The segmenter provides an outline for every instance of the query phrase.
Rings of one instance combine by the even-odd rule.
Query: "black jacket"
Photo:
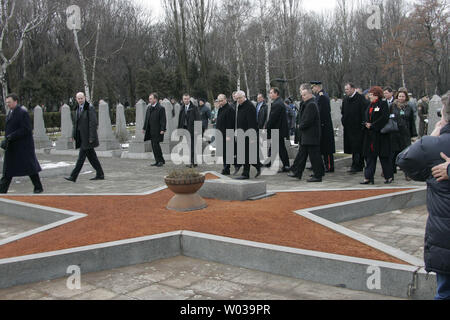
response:
[[[268,118],[268,107],[266,103],[264,101],[263,103],[258,114],[257,115],[258,128],[260,129],[264,129],[266,126]]]
[[[391,133],[391,143],[392,151],[396,152],[400,152],[407,148],[407,147],[411,145],[411,138],[417,137],[417,132],[415,124],[414,113],[413,109],[407,103],[401,104],[396,100],[391,107],[391,116],[398,123],[399,132],[395,132]]]
[[[374,104],[369,105],[366,111],[365,118],[365,123],[371,123],[372,125],[371,129],[364,128],[363,156],[370,156],[391,157],[391,147],[390,134],[381,134],[380,130],[381,131],[385,126],[389,120],[389,108],[387,102],[383,100],[384,101],[378,101]],[[370,110],[373,110],[372,114],[370,114]]]
[[[98,124],[97,117],[96,113],[95,108],[86,101],[83,110],[79,116],[79,107],[77,103],[74,115],[73,137],[75,141],[76,145],[76,149],[80,149],[85,150],[97,148],[99,145],[98,132],[97,134]]]
[[[186,114],[186,108],[184,104],[181,105],[181,109],[179,117],[178,129],[187,129],[191,134],[191,136],[194,136],[194,126],[196,121],[201,121],[200,113],[198,108],[191,102],[189,106],[188,112]]]
[[[278,97],[272,104],[270,113],[269,118],[267,123],[268,137],[270,140],[271,136],[271,130],[279,130],[279,137],[285,139],[289,139],[290,135],[289,133],[288,120],[287,114],[286,107],[282,99]]]
[[[226,133],[227,129],[231,130],[230,129],[234,130],[235,126],[235,122],[236,116],[235,111],[228,103],[219,109],[217,118],[216,123],[216,129],[220,131],[221,132],[224,139],[226,138]]]
[[[336,151],[335,140],[335,136],[333,124],[331,114],[331,109],[330,100],[328,94],[322,90],[316,98],[316,102],[319,108],[321,124],[321,152],[323,155],[334,154]]]
[[[145,134],[144,141],[154,140],[152,141],[156,142],[164,142],[164,134],[160,134],[163,130],[165,133],[167,123],[165,110],[158,102],[155,107],[149,106],[147,109],[143,130],[145,131]]]
[[[258,131],[258,127],[256,119],[256,107],[248,100],[246,100],[243,104],[238,106],[237,119],[237,129],[241,129],[245,132],[250,129],[254,129],[254,130]]]
[[[303,103],[300,111],[301,113],[299,116],[300,122],[298,126],[299,134],[299,138],[300,145],[320,145],[321,137],[321,126],[320,115],[319,110],[314,98],[311,99]]]
[[[397,163],[404,172],[411,178],[417,181],[426,181],[428,186],[427,193],[427,204],[429,216],[426,228],[425,243],[425,259],[426,271],[439,273],[450,274],[450,181],[438,182],[432,175],[432,168],[444,162],[440,155],[441,151],[450,156],[450,124],[441,130],[441,137],[434,137],[426,136],[401,153],[397,159]]]
[[[347,97],[343,100],[342,111],[342,124],[344,128],[344,153],[349,154],[362,153],[363,140],[364,134],[364,127],[363,123],[365,120],[365,116],[368,105],[368,101],[360,94],[357,91],[353,97]]]
[[[40,172],[41,168],[36,157],[32,129],[31,120],[27,111],[21,106],[18,105],[12,112],[9,118],[7,117],[5,128],[5,137],[9,140],[8,149],[5,151],[3,169],[3,175],[8,178],[34,175]]]

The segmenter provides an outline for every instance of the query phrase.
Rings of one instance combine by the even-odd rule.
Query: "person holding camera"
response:
[[[437,287],[436,300],[450,300],[450,195],[450,183],[449,179],[450,169],[450,127],[450,100],[448,95],[443,97],[443,105],[442,120],[438,122],[433,132],[430,136],[425,136],[400,154],[397,159],[397,163],[407,175],[416,181],[426,181],[427,185],[427,207],[429,214],[426,228],[424,252],[425,268],[427,272],[435,272],[437,276]]]
[[[6,98],[6,104],[10,111],[7,115],[5,129],[5,140],[2,141],[1,148],[5,150],[3,169],[3,176],[0,182],[0,193],[5,194],[7,193],[13,177],[18,177],[29,176],[34,186],[34,193],[39,194],[43,192],[43,187],[38,173],[42,170],[36,156],[31,120],[26,109],[18,104],[18,96],[15,94],[9,94]]]

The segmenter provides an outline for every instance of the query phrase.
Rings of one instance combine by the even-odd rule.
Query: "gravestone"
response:
[[[161,143],[161,147],[163,152],[163,154],[170,154],[172,147],[177,143],[172,143],[171,140],[171,136],[173,132],[176,128],[175,124],[173,120],[173,113],[174,107],[168,99],[164,99],[161,104],[164,109],[165,109],[166,117],[166,132],[165,134],[163,143]]]
[[[124,105],[118,104],[116,108],[116,131],[115,135],[119,142],[121,143],[125,143],[129,140],[129,136],[127,128]]]
[[[40,149],[51,148],[52,144],[48,136],[47,136],[44,122],[43,111],[41,107],[37,105],[34,109],[34,132],[33,136],[36,149]]]
[[[227,201],[246,201],[252,198],[267,195],[267,185],[265,181],[241,181],[230,179],[214,179],[212,180],[206,180],[204,184],[198,193],[202,198],[217,199]]]
[[[181,110],[181,105],[178,103],[177,102],[174,106],[175,113],[175,117],[173,119],[173,124],[175,129],[178,128],[178,123]]]
[[[114,134],[112,128],[111,121],[108,104],[105,101],[101,100],[99,106],[99,123],[98,134],[100,145],[97,149],[99,151],[104,151],[115,150],[122,149]]]
[[[438,117],[437,112],[442,109],[442,98],[436,95],[430,100],[429,105],[429,110],[428,117],[429,121],[428,130],[428,135],[429,135],[434,131],[436,124],[442,119]]]
[[[330,101],[331,107],[331,113],[334,129],[335,134],[336,150],[338,152],[342,152],[344,149],[344,135],[342,123],[341,118],[342,120],[342,115],[341,113],[343,101],[341,100],[334,100],[334,99]]]
[[[136,105],[136,129],[135,136],[132,141],[129,148],[129,153],[144,153],[151,152],[152,150],[150,141],[144,142],[144,135],[143,130],[146,112],[147,112],[147,104],[141,99]]]
[[[70,107],[66,104],[61,107],[61,136],[56,143],[56,150],[69,150],[74,149],[74,143],[72,139],[73,128],[73,124],[72,120]]]

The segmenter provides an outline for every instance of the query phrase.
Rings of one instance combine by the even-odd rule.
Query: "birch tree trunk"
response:
[[[85,90],[85,96],[87,101],[91,103],[91,99],[89,85],[88,79],[85,62],[84,56],[80,47],[78,39],[77,30],[73,30],[74,37],[74,41],[79,54],[79,56],[83,78]]]

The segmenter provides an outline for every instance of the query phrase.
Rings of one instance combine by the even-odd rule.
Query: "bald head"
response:
[[[77,92],[76,99],[79,105],[83,105],[85,102],[86,101],[85,94],[81,92],[79,92],[78,94]]]

